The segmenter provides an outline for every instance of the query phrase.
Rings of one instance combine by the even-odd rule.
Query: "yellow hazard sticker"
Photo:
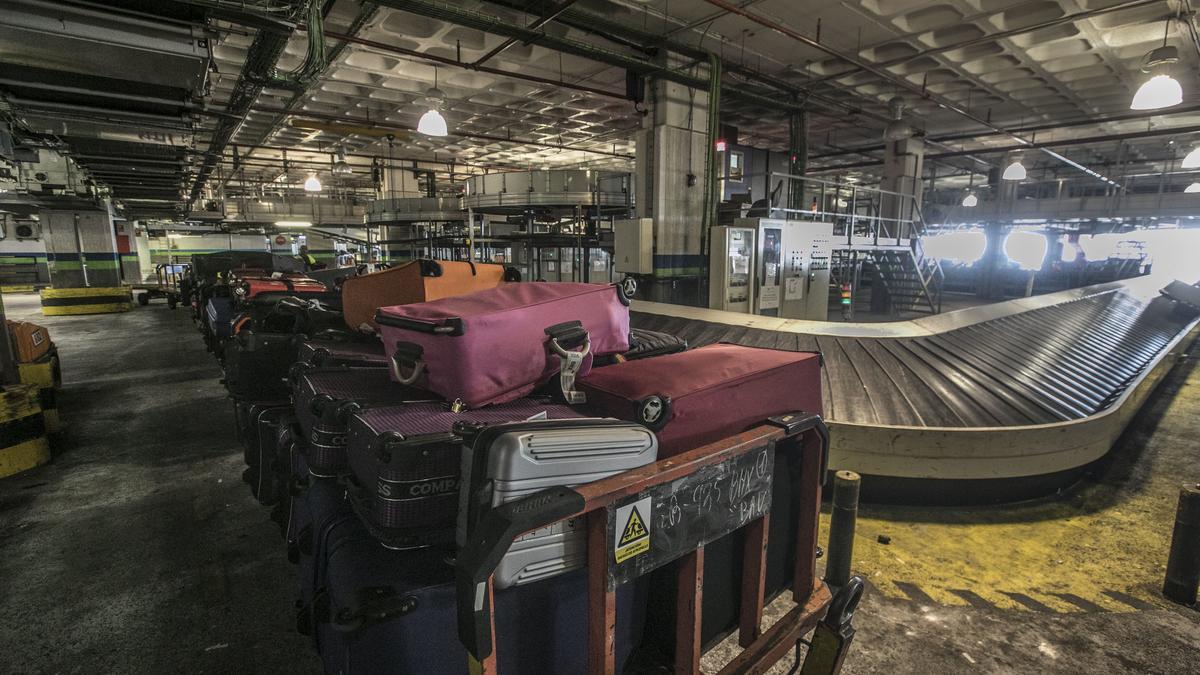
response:
[[[644,553],[650,550],[650,530],[652,502],[650,496],[632,503],[618,508],[616,512],[616,527],[614,531],[615,540],[614,553],[616,563],[620,563]]]

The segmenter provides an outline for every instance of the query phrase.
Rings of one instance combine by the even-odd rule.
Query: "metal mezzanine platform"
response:
[[[868,495],[879,500],[953,502],[1004,501],[1042,496],[1074,481],[1086,466],[1104,456],[1162,376],[1196,334],[1197,313],[1157,295],[1165,281],[1141,278],[952,312],[904,322],[867,324],[797,321],[635,301],[633,326],[678,334],[694,347],[721,341],[790,350],[822,352],[825,359],[824,413],[833,433],[832,469],[851,469],[863,474]]]

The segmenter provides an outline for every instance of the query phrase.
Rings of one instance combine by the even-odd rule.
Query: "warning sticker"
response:
[[[615,562],[620,563],[650,550],[650,523],[647,519],[651,513],[652,503],[652,498],[647,497],[617,509],[615,522],[617,526],[614,532],[616,539],[614,548]]]

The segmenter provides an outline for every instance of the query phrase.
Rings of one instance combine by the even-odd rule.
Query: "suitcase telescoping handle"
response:
[[[394,353],[389,361],[390,368],[394,378],[401,384],[410,386],[416,383],[424,371],[425,363],[422,357],[423,349],[420,345],[406,342],[398,342]],[[410,372],[405,375],[404,370],[406,366],[410,368]]]
[[[585,505],[584,497],[570,488],[548,488],[521,499],[505,503],[489,510],[469,537],[467,545],[460,551],[456,566],[456,598],[458,606],[458,630],[460,638],[469,653],[479,662],[490,655],[492,650],[491,601],[488,591],[488,580],[516,537],[524,532],[550,525],[581,511]]]

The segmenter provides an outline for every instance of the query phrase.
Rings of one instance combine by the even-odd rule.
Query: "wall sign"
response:
[[[718,464],[709,466],[678,480],[653,487],[611,507],[608,512],[608,586],[610,590],[662,566],[759,518],[770,511],[775,448],[773,442],[762,447]]]

